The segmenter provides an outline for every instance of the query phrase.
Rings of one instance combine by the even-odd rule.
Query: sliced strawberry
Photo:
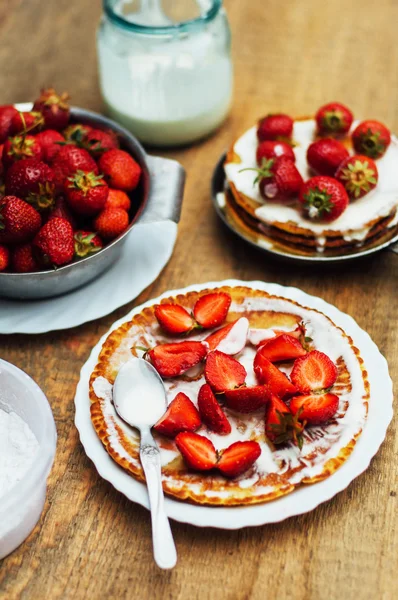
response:
[[[195,326],[195,322],[186,310],[181,306],[174,304],[160,304],[155,307],[155,315],[160,325],[167,333],[174,334],[184,333],[189,331]]]
[[[262,356],[273,362],[277,362],[291,360],[306,355],[306,351],[298,340],[290,334],[282,334],[270,339],[263,344],[262,344],[260,349]]]
[[[205,372],[205,377],[207,382],[215,392],[222,392],[239,387],[244,383],[247,373],[245,368],[236,360],[225,353],[216,350],[209,353],[206,361]]]
[[[209,346],[209,350],[215,350],[219,344],[227,335],[233,327],[237,322],[237,320],[233,322],[210,334],[205,340]]]
[[[155,347],[148,353],[154,366],[160,375],[166,378],[179,376],[186,371],[200,362],[205,358],[207,351],[205,345],[197,341],[185,341],[183,342],[165,344],[161,344]]]
[[[211,350],[216,349],[229,355],[233,355],[237,354],[243,350],[246,344],[249,328],[249,322],[246,317],[242,317],[230,325],[226,326],[207,337],[205,341],[209,344]]]
[[[299,422],[299,414],[293,415],[288,406],[280,399],[276,396],[272,394],[266,411],[265,426],[265,433],[270,440],[276,444],[280,444],[285,443],[292,439],[301,449],[303,441],[301,434],[305,426]]]
[[[264,356],[261,349],[256,354],[253,365],[254,371],[260,384],[266,384],[266,385],[271,393],[276,395],[281,398],[285,398],[293,395],[298,392],[297,388],[293,385],[285,374],[281,371]]]
[[[198,403],[199,412],[203,422],[205,423],[210,430],[221,435],[226,435],[231,433],[231,426],[226,416],[218,403],[212,390],[208,384],[204,384],[199,390]]]
[[[253,412],[265,406],[269,397],[269,392],[267,386],[259,385],[260,386],[248,387],[241,387],[237,389],[227,390],[225,393],[225,398],[227,406],[232,409],[242,413],[248,413]]]
[[[293,414],[298,414],[298,410],[300,413],[298,417],[300,421],[304,421],[310,424],[318,424],[323,423],[329,420],[334,416],[338,409],[339,403],[339,398],[337,395],[330,393],[319,395],[314,394],[310,395],[296,396],[290,400],[290,409]]]
[[[169,405],[166,412],[154,426],[155,430],[168,437],[174,437],[179,433],[183,431],[195,431],[200,427],[201,421],[199,413],[195,406],[186,394],[179,392]]]
[[[317,350],[310,352],[305,356],[296,360],[291,373],[291,380],[300,392],[305,392],[325,390],[333,386],[336,381],[338,373],[335,365],[327,355]]]
[[[231,298],[229,294],[222,292],[216,292],[214,293],[210,293],[203,296],[196,302],[193,312],[196,320],[201,326],[207,329],[220,326],[224,321],[227,315],[231,302]]]
[[[175,441],[177,446],[189,468],[196,470],[203,471],[209,470],[215,467],[217,462],[217,454],[213,444],[209,439],[196,433],[186,432],[182,432],[176,436]]]
[[[260,445],[254,441],[239,441],[232,444],[225,450],[223,452],[217,466],[223,474],[229,477],[235,477],[246,471],[257,460],[261,453]]]

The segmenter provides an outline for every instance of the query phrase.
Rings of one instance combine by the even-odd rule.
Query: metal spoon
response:
[[[164,413],[167,407],[166,392],[162,380],[152,365],[143,359],[133,358],[124,364],[119,371],[114,384],[113,393],[114,406],[118,414],[125,422],[139,430],[141,434],[140,447],[140,459],[145,474],[151,510],[152,534],[154,557],[156,562],[161,569],[168,569],[174,567],[177,560],[176,550],[169,522],[164,510],[164,498],[161,480],[161,472],[160,451],[151,433],[151,428]]]

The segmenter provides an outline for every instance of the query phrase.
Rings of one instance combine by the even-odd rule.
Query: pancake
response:
[[[246,347],[236,358],[244,365],[247,371],[246,385],[255,385],[256,381],[252,366],[258,340],[275,335],[273,329],[293,331],[299,323],[304,322],[311,349],[323,350],[338,366],[338,378],[332,391],[339,396],[339,408],[334,418],[326,424],[305,428],[303,450],[291,443],[276,447],[266,438],[264,430],[264,409],[251,414],[241,414],[223,407],[232,427],[231,435],[223,436],[212,433],[204,425],[196,432],[210,438],[218,451],[239,440],[255,440],[260,444],[261,454],[250,470],[233,480],[212,472],[194,473],[187,468],[173,441],[154,432],[161,451],[163,489],[166,494],[178,499],[200,504],[229,506],[254,504],[269,501],[291,492],[300,485],[315,483],[332,475],[347,459],[352,451],[366,421],[369,393],[366,368],[352,340],[326,316],[317,310],[304,307],[289,299],[273,296],[263,291],[238,286],[215,288],[231,294],[232,302],[226,322],[231,322],[243,316],[249,320],[250,330]],[[139,458],[139,439],[137,434],[118,417],[112,403],[112,385],[121,366],[132,357],[143,354],[137,347],[152,347],[157,344],[177,340],[162,333],[155,317],[153,305],[144,309],[110,333],[103,345],[95,368],[90,378],[91,417],[95,430],[111,457],[137,480],[145,481]],[[204,382],[202,365],[180,377],[165,380],[168,402],[172,401],[178,392],[185,392],[196,405],[198,390]],[[162,303],[175,302],[191,310],[199,297],[213,290],[204,290],[163,299]],[[209,330],[189,336],[189,340],[201,340],[209,334]],[[280,368],[289,374],[292,364],[286,363]]]

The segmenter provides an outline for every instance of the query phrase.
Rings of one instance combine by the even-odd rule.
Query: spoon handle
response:
[[[152,527],[152,535],[154,555],[155,560],[158,566],[163,569],[169,569],[175,566],[177,559],[176,550],[169,522],[164,509],[164,497],[161,480],[161,472],[160,451],[149,430],[141,431],[140,457],[146,480],[150,504]]]

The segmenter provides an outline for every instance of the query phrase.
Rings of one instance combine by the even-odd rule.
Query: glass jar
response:
[[[179,8],[183,11],[189,6],[197,12],[194,17],[175,22],[165,10],[169,9],[166,0],[144,0],[132,2],[127,0],[104,0],[104,15],[100,24],[97,36],[100,82],[104,102],[109,115],[126,127],[144,143],[159,146],[169,146],[186,144],[206,136],[220,124],[226,116],[230,107],[232,92],[232,65],[230,53],[230,31],[222,0],[172,0],[173,11]]]

